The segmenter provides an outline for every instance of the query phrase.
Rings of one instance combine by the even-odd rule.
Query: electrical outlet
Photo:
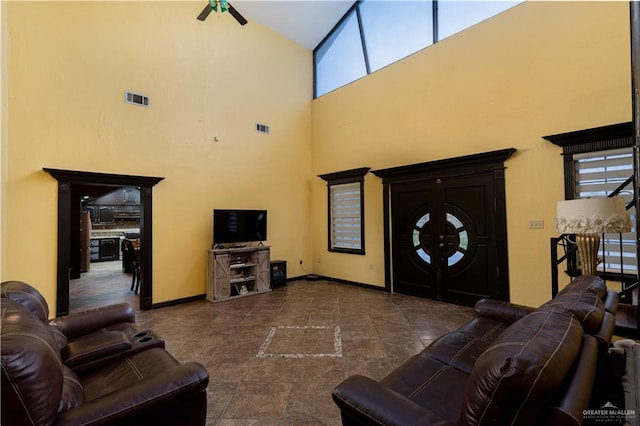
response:
[[[544,227],[544,220],[539,219],[537,220],[531,220],[530,219],[528,228],[531,229],[543,229]]]

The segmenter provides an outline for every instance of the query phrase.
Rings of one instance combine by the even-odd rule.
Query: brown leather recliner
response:
[[[33,315],[51,328],[64,363],[78,372],[91,369],[107,362],[116,360],[151,347],[164,347],[164,340],[159,336],[150,330],[141,330],[135,323],[135,311],[128,303],[121,303],[84,311],[48,321],[49,309],[45,299],[36,288],[22,281],[7,281],[0,284],[0,297],[12,300],[24,306]]]
[[[121,331],[127,334],[133,334],[140,331],[135,324],[135,311],[131,306],[125,303],[121,303],[56,318],[50,322],[69,342],[90,334],[101,334],[107,331]],[[49,320],[49,309],[45,299],[35,287],[22,281],[5,281],[0,284],[0,297],[10,299],[23,305],[35,316],[45,323]]]
[[[596,373],[612,337],[617,295],[606,290],[603,281],[596,277],[580,277],[554,298],[537,309],[490,300],[482,300],[475,305],[476,316],[457,330],[441,337],[393,371],[379,382],[360,375],[351,376],[334,389],[332,397],[340,409],[344,425],[453,425],[458,424],[579,425],[588,406]]]
[[[0,297],[1,333],[0,349],[2,362],[1,393],[2,404],[1,423],[6,426],[31,424],[38,425],[99,425],[154,424],[163,425],[204,424],[206,419],[208,374],[205,368],[197,363],[181,364],[162,348],[155,347],[134,353],[116,361],[108,362],[87,371],[78,372],[64,364],[51,327],[35,316],[24,306],[10,299]]]

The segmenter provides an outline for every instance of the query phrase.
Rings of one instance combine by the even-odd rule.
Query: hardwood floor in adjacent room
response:
[[[71,313],[84,310],[115,303],[127,302],[137,309],[139,306],[139,296],[134,294],[131,290],[132,273],[123,273],[122,268],[122,261],[97,262],[90,264],[90,270],[81,274],[81,278],[69,281],[69,312]]]
[[[285,426],[340,425],[340,414],[331,397],[332,388],[352,374],[363,374],[378,380],[441,335],[457,328],[472,317],[473,309],[425,299],[339,284],[324,280],[313,282],[299,280],[268,293],[216,303],[203,300],[147,311],[137,311],[137,322],[141,327],[151,329],[165,339],[167,350],[181,362],[196,361],[204,365],[209,372],[207,424],[216,426],[273,425]],[[130,275],[115,271],[91,282],[92,295],[85,294],[82,301],[72,298],[75,311],[98,305],[101,297],[110,302],[134,300],[133,305],[137,307],[137,296],[130,296]],[[124,277],[121,287],[114,284]]]

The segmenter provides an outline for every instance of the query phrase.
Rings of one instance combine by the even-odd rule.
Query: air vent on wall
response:
[[[269,128],[269,126],[265,124],[256,123],[256,131],[262,133],[268,134],[270,133]]]
[[[149,97],[145,95],[131,92],[127,91],[125,91],[125,102],[127,103],[134,104],[146,107],[148,108],[149,106]]]

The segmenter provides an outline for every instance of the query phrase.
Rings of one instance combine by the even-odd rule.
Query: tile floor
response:
[[[167,349],[181,362],[194,361],[202,363],[209,371],[207,424],[223,426],[249,425],[284,426],[341,425],[339,411],[330,398],[332,389],[345,378],[356,373],[379,379],[440,335],[454,329],[472,317],[472,309],[403,295],[391,295],[383,292],[324,281],[310,282],[299,280],[266,294],[213,303],[204,300],[137,313],[137,323],[143,327],[152,329],[165,339]],[[130,295],[130,274],[124,274],[118,269],[103,273],[98,266],[88,275],[98,277],[71,281],[71,311],[124,300],[137,306],[137,297]]]

